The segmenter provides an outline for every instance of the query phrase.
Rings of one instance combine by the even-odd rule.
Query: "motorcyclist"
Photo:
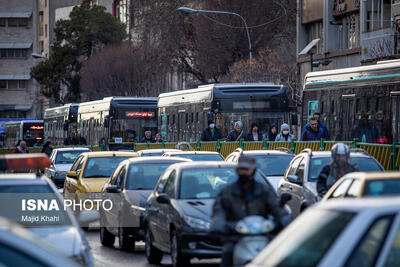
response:
[[[332,148],[331,152],[332,158],[332,162],[323,168],[318,177],[317,184],[317,191],[320,196],[323,196],[335,182],[348,173],[358,171],[357,168],[349,163],[350,154],[350,150],[348,146],[342,143],[336,143]]]
[[[237,222],[248,216],[255,215],[262,216],[266,218],[270,215],[274,216],[279,228],[286,226],[290,221],[290,216],[285,209],[280,207],[279,203],[280,201],[273,188],[269,186],[256,181],[254,178],[256,170],[256,159],[243,155],[239,157],[237,168],[238,180],[222,189],[216,198],[213,208],[213,213],[211,221],[210,232],[221,234],[225,235],[224,243],[221,266],[232,266],[233,251],[236,241],[229,238],[229,234],[235,233],[234,230]]]

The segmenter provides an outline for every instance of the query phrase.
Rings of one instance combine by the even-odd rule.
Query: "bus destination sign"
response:
[[[146,112],[132,111],[128,111],[130,112],[126,112],[125,115],[128,118],[153,118],[154,116],[154,112]]]

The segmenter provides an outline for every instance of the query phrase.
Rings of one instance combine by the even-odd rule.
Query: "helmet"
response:
[[[331,153],[333,161],[336,161],[338,158],[338,156],[345,156],[346,158],[346,160],[347,162],[350,156],[350,150],[348,146],[342,143],[336,143],[332,148]]]

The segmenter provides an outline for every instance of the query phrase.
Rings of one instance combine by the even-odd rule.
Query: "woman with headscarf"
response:
[[[290,134],[290,128],[288,124],[285,123],[281,125],[281,131],[277,136],[275,140],[276,141],[290,141],[294,139],[294,136]]]
[[[263,140],[268,139],[270,141],[275,141],[277,134],[278,136],[277,126],[274,122],[270,127],[268,133],[265,133],[263,136]]]
[[[51,141],[47,141],[44,145],[41,151],[43,153],[47,154],[47,155],[49,158],[53,150],[53,143],[52,145]]]
[[[259,131],[258,125],[255,123],[254,122],[251,126],[251,131],[247,136],[247,141],[262,141],[262,136]]]

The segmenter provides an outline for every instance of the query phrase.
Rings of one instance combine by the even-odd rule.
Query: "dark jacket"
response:
[[[44,147],[46,148],[43,148],[41,152],[44,153],[45,153],[49,158],[52,152],[54,150],[49,147]]]
[[[215,127],[213,133],[209,127],[208,127],[204,129],[201,137],[201,141],[219,141],[217,140],[222,139],[222,135],[220,131],[217,127]]]
[[[147,143],[147,142],[151,143],[155,143],[155,139],[152,137],[149,139],[148,139],[145,137],[143,137],[140,142],[143,143]]]
[[[301,139],[301,141],[318,141],[322,139],[323,138],[327,139],[327,136],[324,130],[320,127],[318,127],[318,131],[316,131],[316,132],[311,129],[311,125],[310,127],[309,125],[303,133]]]
[[[64,139],[64,145],[67,146],[75,144],[74,143],[73,139],[70,137],[68,137]]]
[[[326,138],[325,138],[326,140],[330,140],[330,135],[328,130],[325,124],[319,121],[318,120],[318,125],[325,133]],[[302,136],[303,134],[306,130],[307,127],[310,127],[310,125],[308,122],[304,127],[302,131]]]
[[[25,153],[29,153],[29,150],[28,149],[24,150],[21,146],[17,146],[15,149],[15,152],[16,154],[23,153],[21,154]]]
[[[339,166],[334,163],[330,163],[330,164],[324,167],[318,177],[317,184],[317,192],[320,194],[325,194],[335,182],[348,173],[358,171],[358,169],[354,166],[349,163],[345,164],[347,165],[343,167],[337,167]]]
[[[246,134],[245,134],[242,129],[241,133],[242,133],[240,137],[241,138],[238,138],[240,134],[239,132],[239,134],[235,131],[237,130],[232,130],[229,134],[226,140],[227,141],[239,141],[240,139],[244,139],[246,138]]]
[[[259,132],[258,135],[258,140],[254,140],[253,134],[252,132],[248,134],[247,135],[245,139],[247,141],[262,141],[263,139],[261,134]]]
[[[87,145],[86,139],[84,137],[80,137],[80,138],[77,137],[73,139],[73,145]]]
[[[365,135],[365,139],[367,143],[376,143],[378,138],[380,137],[380,133],[379,128],[372,124],[371,125],[367,124],[363,124],[361,123],[354,129],[353,134],[353,138],[359,138],[357,139],[361,142],[363,139],[363,135]]]
[[[246,217],[252,215],[264,216],[266,218],[272,214],[281,227],[286,226],[290,221],[290,217],[286,210],[279,206],[279,198],[274,191],[274,189],[266,185],[256,182],[253,186],[251,192],[252,196],[250,200],[247,200],[242,191],[239,182],[236,182],[223,188],[216,197],[213,209],[211,224],[211,232],[228,233],[233,229],[237,222]]]

